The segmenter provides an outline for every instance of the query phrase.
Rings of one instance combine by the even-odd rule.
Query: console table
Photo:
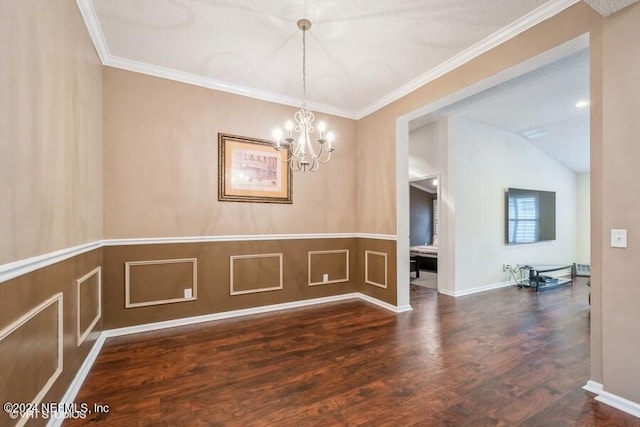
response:
[[[521,268],[529,270],[529,278],[528,283],[524,282],[523,286],[535,287],[537,292],[571,283],[573,279],[573,264],[568,265],[528,265]],[[563,270],[569,270],[570,277],[553,277],[545,276],[544,273],[556,272]]]

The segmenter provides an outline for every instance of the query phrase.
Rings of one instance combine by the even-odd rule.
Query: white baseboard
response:
[[[595,400],[634,416],[640,418],[640,404],[629,400],[609,392],[605,391],[602,384],[589,380],[583,387],[584,390],[597,394]]]
[[[107,338],[157,330],[181,326],[185,326],[199,323],[258,314],[303,307],[358,298],[359,293],[350,293],[333,296],[297,301],[243,309],[216,313],[151,323],[107,330],[103,332]]]
[[[469,295],[473,294],[506,287],[513,286],[513,283],[506,281],[508,282],[502,282],[494,284],[486,285],[469,289],[458,291],[452,291],[444,289],[438,289],[438,292],[450,296],[457,297]]]
[[[105,330],[101,332],[66,392],[61,400],[63,404],[73,403],[90,370],[98,356],[107,338],[127,335],[201,323],[206,322],[250,315],[290,309],[353,299],[358,299],[368,302],[395,313],[399,313],[412,310],[410,305],[397,307],[364,294],[357,292],[319,298],[284,303],[245,309],[224,312],[145,324],[127,327]],[[46,426],[51,427],[60,427],[64,418],[52,418]]]
[[[582,386],[583,390],[588,391],[595,394],[599,394],[603,392],[603,388],[602,384],[591,380],[589,380],[583,387]]]
[[[94,363],[100,353],[106,338],[102,331],[94,343],[94,344],[81,366],[66,392],[62,398],[60,403],[67,404],[73,403],[79,391]],[[52,417],[47,424],[47,427],[60,427],[65,419],[62,417]]]
[[[393,312],[396,313],[400,313],[410,311],[413,309],[410,305],[396,306],[377,299],[368,295],[360,293],[356,293],[356,297],[364,301],[366,301]]]

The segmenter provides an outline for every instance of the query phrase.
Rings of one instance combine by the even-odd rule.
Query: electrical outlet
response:
[[[323,274],[323,282],[328,282],[329,280],[329,275],[327,274]]]
[[[192,298],[192,289],[190,288],[185,288],[184,291],[184,297],[185,299]]]
[[[503,269],[502,267],[503,272],[509,271],[511,267],[509,264],[503,264]]]

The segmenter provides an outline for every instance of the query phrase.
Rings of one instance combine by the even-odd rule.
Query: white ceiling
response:
[[[302,54],[302,34],[295,24],[299,18],[309,18],[313,23],[307,38],[308,98],[316,109],[348,117],[357,117],[375,110],[403,91],[413,89],[444,70],[443,64],[457,65],[578,1],[574,0],[353,0],[349,1],[321,0],[77,0],[103,62],[108,65],[139,71],[281,102],[299,105],[302,94],[301,68]]]
[[[460,116],[520,134],[527,130],[542,128],[550,133],[545,136],[528,141],[576,173],[589,172],[589,107],[576,107],[576,102],[589,100],[589,52],[585,49],[542,67],[460,101],[433,113],[415,120],[411,124],[411,129],[416,129],[442,117],[451,116]]]
[[[493,47],[574,4],[580,0],[349,0],[76,0],[103,64],[299,107],[302,94],[302,34],[295,24],[301,18],[309,18],[313,24],[307,36],[307,96],[311,109],[352,118],[361,118]],[[599,13],[607,15],[637,0],[585,0]]]
[[[301,71],[302,35],[296,24],[299,18],[309,18],[313,23],[307,38],[308,88],[309,106],[315,110],[352,118],[361,118],[579,1],[569,0],[349,0],[76,0],[103,64],[286,104],[299,106],[302,93]],[[587,0],[590,5],[605,15],[636,0]]]

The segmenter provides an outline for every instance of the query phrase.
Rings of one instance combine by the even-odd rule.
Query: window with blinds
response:
[[[508,224],[509,242],[516,243],[529,243],[539,241],[540,225],[540,201],[537,194],[528,194],[526,195],[519,195],[508,198]]]

